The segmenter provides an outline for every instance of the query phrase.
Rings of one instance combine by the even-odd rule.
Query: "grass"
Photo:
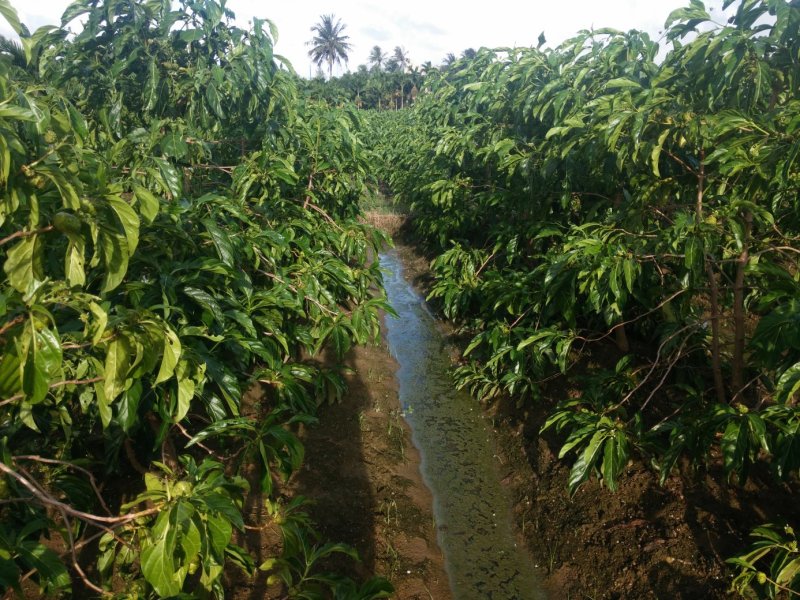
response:
[[[391,236],[395,236],[399,231],[405,222],[406,217],[391,200],[376,190],[370,190],[365,192],[360,201],[361,208],[364,212],[364,218],[366,222],[373,226],[386,232]]]

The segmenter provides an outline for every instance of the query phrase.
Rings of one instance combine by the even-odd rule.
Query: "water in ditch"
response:
[[[400,399],[406,419],[411,426],[414,444],[420,450],[422,474],[434,497],[434,509],[440,545],[444,553],[453,597],[459,600],[539,600],[545,597],[537,582],[534,566],[526,552],[519,547],[513,530],[510,501],[500,481],[498,460],[495,455],[493,433],[475,401],[465,393],[456,391],[449,372],[450,359],[439,329],[424,300],[404,277],[402,264],[396,250],[390,250],[380,255],[381,264],[387,271],[384,282],[389,301],[398,314],[398,318],[387,317],[386,324],[390,350],[399,364],[398,377]]]

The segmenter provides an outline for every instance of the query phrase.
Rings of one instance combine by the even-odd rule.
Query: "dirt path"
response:
[[[400,412],[395,373],[397,366],[384,342],[376,346],[353,348],[344,359],[348,388],[340,402],[321,406],[318,411],[318,424],[300,429],[299,436],[305,447],[305,459],[301,468],[280,490],[285,499],[303,496],[313,501],[305,507],[323,541],[342,542],[355,548],[362,560],[358,563],[343,555],[324,564],[325,571],[347,575],[360,582],[378,574],[390,580],[396,591],[393,597],[399,600],[451,600],[442,554],[437,543],[431,496],[422,479],[419,468],[420,457],[412,443],[410,431]],[[283,599],[285,595],[279,582],[270,586],[264,573],[259,572],[253,580],[244,578],[235,570],[230,571],[227,588],[234,600]],[[247,532],[247,545],[253,552],[257,565],[280,552],[280,535],[275,525]],[[246,510],[250,523],[270,523],[260,493],[254,491],[248,496]],[[259,389],[248,392],[246,405],[258,406]],[[257,490],[258,471],[247,472],[253,490]]]
[[[292,486],[295,492],[316,499],[310,512],[324,538],[350,544],[359,551],[363,563],[353,574],[364,578],[374,573],[389,578],[396,590],[395,597],[401,600],[443,600],[451,598],[442,555],[437,543],[430,493],[422,481],[419,469],[419,456],[411,441],[410,432],[400,412],[395,372],[397,367],[384,342],[378,347],[355,347],[347,357],[346,364],[352,372],[347,376],[348,389],[341,403],[320,407],[318,426],[308,429],[303,438],[306,448],[306,459]]]

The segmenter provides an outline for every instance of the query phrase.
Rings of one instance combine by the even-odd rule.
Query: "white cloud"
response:
[[[266,3],[260,0],[228,0],[227,6],[236,13],[238,24],[245,25],[252,17],[268,18],[278,25],[280,37],[275,51],[287,57],[302,76],[312,72],[306,43],[311,37],[310,29],[322,14],[333,13],[345,23],[353,47],[350,57],[350,68],[365,62],[371,48],[377,44],[390,53],[397,44],[406,48],[414,64],[429,61],[438,65],[449,51],[457,55],[467,48],[536,45],[539,33],[544,31],[549,46],[555,45],[582,29],[608,27],[624,30],[635,28],[647,30],[656,40],[669,13],[676,8],[688,5],[688,0],[575,0],[508,2],[502,4],[456,1],[406,0],[396,3],[368,0],[305,0],[298,2]],[[12,0],[23,22],[33,28],[48,23],[57,24],[69,0],[38,0],[26,3]],[[8,34],[8,27],[2,22],[0,33]]]

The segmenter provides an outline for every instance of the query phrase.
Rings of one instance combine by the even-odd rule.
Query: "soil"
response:
[[[319,414],[320,426],[308,429],[303,439],[306,447],[306,461],[291,487],[298,493],[314,499],[311,515],[325,538],[350,544],[358,550],[363,562],[350,574],[362,580],[374,574],[384,576],[392,582],[398,599],[419,600],[442,600],[451,598],[442,554],[437,543],[431,496],[420,475],[420,456],[411,441],[411,432],[401,414],[396,377],[397,364],[390,355],[386,343],[383,339],[379,346],[355,347],[346,358],[348,389],[342,402],[322,407]]]
[[[354,347],[344,359],[348,388],[341,401],[321,406],[318,412],[319,424],[301,429],[300,437],[305,447],[305,459],[302,467],[280,491],[284,498],[303,496],[313,501],[307,509],[323,541],[343,542],[355,548],[361,560],[335,559],[325,565],[325,569],[363,581],[374,575],[383,576],[393,583],[397,600],[450,600],[451,596],[443,556],[438,545],[431,496],[420,475],[420,456],[411,441],[411,431],[401,415],[395,373],[398,368],[383,339],[379,345]],[[280,585],[267,585],[265,574],[259,573],[254,581],[245,580],[230,572],[227,587],[235,600],[256,600],[285,597]],[[280,543],[278,531],[269,528],[248,532],[247,546],[254,549],[256,564],[278,553]],[[247,500],[248,523],[269,523],[260,494],[253,492]],[[258,390],[251,390],[245,405],[257,405]],[[257,473],[252,473],[251,489],[257,489]]]

